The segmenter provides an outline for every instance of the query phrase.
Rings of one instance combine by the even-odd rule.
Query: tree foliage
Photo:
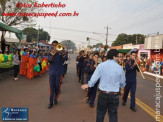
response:
[[[141,34],[137,34],[129,35],[122,33],[120,34],[119,34],[115,41],[112,43],[112,46],[117,46],[125,44],[130,44],[128,43],[136,44],[136,37],[137,39],[137,44],[144,44],[144,42],[145,36]]]
[[[102,43],[98,43],[95,45],[93,45],[93,48],[97,48],[102,45]]]
[[[30,42],[37,41],[38,34],[38,30],[34,28],[30,27],[31,28],[27,28],[23,29],[23,34],[27,35],[27,42]],[[48,32],[47,32],[42,29],[40,29],[39,32],[39,41],[42,40],[49,41],[50,40],[50,36]]]
[[[61,43],[66,46],[67,50],[68,49],[76,50],[76,46],[75,43],[70,40],[64,40],[66,41],[62,41]]]
[[[32,17],[24,16],[3,16],[4,13],[16,13],[14,14],[21,13],[31,13],[39,11],[43,10],[41,9],[39,9],[35,7],[30,7],[32,8],[26,7],[18,7],[16,6],[18,2],[20,3],[24,3],[33,4],[38,1],[34,0],[27,0],[23,2],[20,2],[20,0],[0,0],[0,20],[6,24],[10,26],[17,26],[23,24],[29,25],[33,24],[34,20]],[[5,30],[3,33],[2,31],[2,35],[1,39],[3,39],[5,34]]]
[[[33,21],[32,17],[24,16],[2,16],[4,12],[5,13],[16,13],[14,14],[21,13],[32,13],[38,11],[38,8],[34,7],[28,8],[30,7],[16,7],[16,6],[18,2],[21,3],[23,3],[19,1],[21,0],[0,0],[0,20],[1,20],[5,23],[10,26],[13,26],[18,25],[23,23],[23,24],[27,23],[26,24],[32,23],[34,20]],[[29,0],[25,2],[29,4],[35,4],[33,3],[37,1],[35,0]]]

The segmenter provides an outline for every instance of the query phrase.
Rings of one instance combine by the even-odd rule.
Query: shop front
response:
[[[144,58],[150,59],[151,53],[151,51],[149,50],[144,49],[144,44],[140,44],[139,46],[138,55],[139,58],[145,57]]]

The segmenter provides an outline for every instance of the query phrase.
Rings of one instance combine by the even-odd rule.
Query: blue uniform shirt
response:
[[[84,68],[84,62],[85,64],[84,60],[85,62],[85,57],[81,56],[79,59],[79,62],[78,66]]]
[[[62,60],[62,55],[59,55],[58,51],[53,57],[52,60],[50,60],[51,54],[48,55],[48,62],[50,63],[49,68],[49,74],[52,75],[61,75],[62,74],[64,69],[63,68],[63,60],[62,62],[63,58]]]
[[[94,66],[95,62],[91,59],[90,58],[87,62],[85,70],[88,74],[92,75],[95,69]]]
[[[137,66],[134,65],[134,60],[131,60],[131,59],[127,61],[126,62],[125,68],[126,72],[126,83],[136,83],[136,71],[139,71],[137,67]]]
[[[95,84],[99,79],[100,77],[99,88],[101,91],[112,92],[119,92],[119,87],[124,87],[125,85],[125,74],[123,69],[116,61],[112,60],[108,60],[98,65],[89,82],[88,83],[89,87],[93,87]]]

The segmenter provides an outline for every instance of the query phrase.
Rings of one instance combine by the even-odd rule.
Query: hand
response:
[[[20,62],[20,61],[17,62],[19,66]]]
[[[137,65],[135,61],[134,63],[135,67]]]
[[[52,50],[51,53],[53,55],[55,55],[57,51],[58,50]]]
[[[93,66],[96,68],[97,67],[97,63]]]
[[[86,89],[90,86],[87,84],[85,84],[81,86],[81,89],[85,90]]]

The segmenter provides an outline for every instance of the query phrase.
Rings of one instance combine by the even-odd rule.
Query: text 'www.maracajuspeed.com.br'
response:
[[[3,13],[2,16],[21,16],[26,17],[24,16],[33,17],[37,17],[35,18],[39,17],[43,17],[46,18],[47,16],[51,17],[64,16],[78,16],[79,13],[75,13],[77,12],[75,10],[74,13],[60,13],[57,11],[54,13],[38,13],[40,12],[36,13]]]

